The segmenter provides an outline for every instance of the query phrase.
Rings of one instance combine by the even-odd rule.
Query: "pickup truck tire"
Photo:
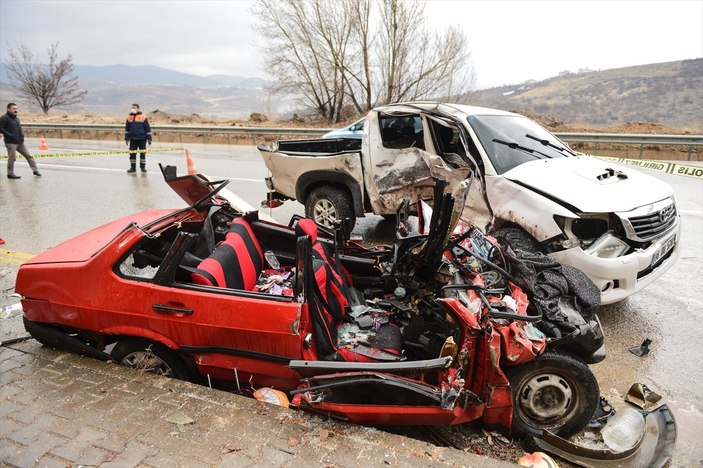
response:
[[[307,196],[305,206],[305,212],[307,217],[312,219],[317,223],[332,229],[335,221],[333,220],[349,218],[350,222],[349,229],[353,229],[356,219],[353,209],[353,201],[350,194],[346,191],[337,187],[325,186],[314,188]]]
[[[516,226],[510,226],[499,229],[491,234],[502,243],[509,245],[514,251],[524,251],[534,253],[538,252],[545,253],[536,240],[530,234],[520,227]]]

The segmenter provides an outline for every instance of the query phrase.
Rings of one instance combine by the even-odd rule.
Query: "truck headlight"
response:
[[[584,251],[591,255],[593,255],[599,258],[616,258],[621,256],[629,249],[629,245],[609,232],[600,237],[589,246],[590,247]]]

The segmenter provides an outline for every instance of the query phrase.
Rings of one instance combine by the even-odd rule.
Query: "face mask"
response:
[[[136,114],[138,111],[138,109],[132,108],[131,111],[132,114]]]

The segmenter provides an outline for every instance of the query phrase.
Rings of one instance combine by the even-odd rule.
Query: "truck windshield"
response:
[[[493,165],[497,173],[501,174],[523,163],[537,159],[544,159],[568,156],[573,154],[565,144],[535,122],[525,117],[517,115],[473,115],[468,117],[468,122],[474,130]]]

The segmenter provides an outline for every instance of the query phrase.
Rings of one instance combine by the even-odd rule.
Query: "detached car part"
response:
[[[675,419],[669,407],[663,403],[661,397],[643,384],[633,384],[624,400],[630,405],[621,411],[636,411],[644,420],[644,424],[632,423],[631,418],[614,418],[602,429],[601,434],[609,429],[635,441],[631,447],[621,451],[615,451],[603,444],[603,448],[596,448],[579,445],[545,431],[541,438],[535,437],[534,441],[538,447],[580,466],[597,468],[606,467],[638,468],[643,467],[663,467],[669,461],[674,450],[677,434]],[[639,434],[632,434],[631,430],[639,427]]]

